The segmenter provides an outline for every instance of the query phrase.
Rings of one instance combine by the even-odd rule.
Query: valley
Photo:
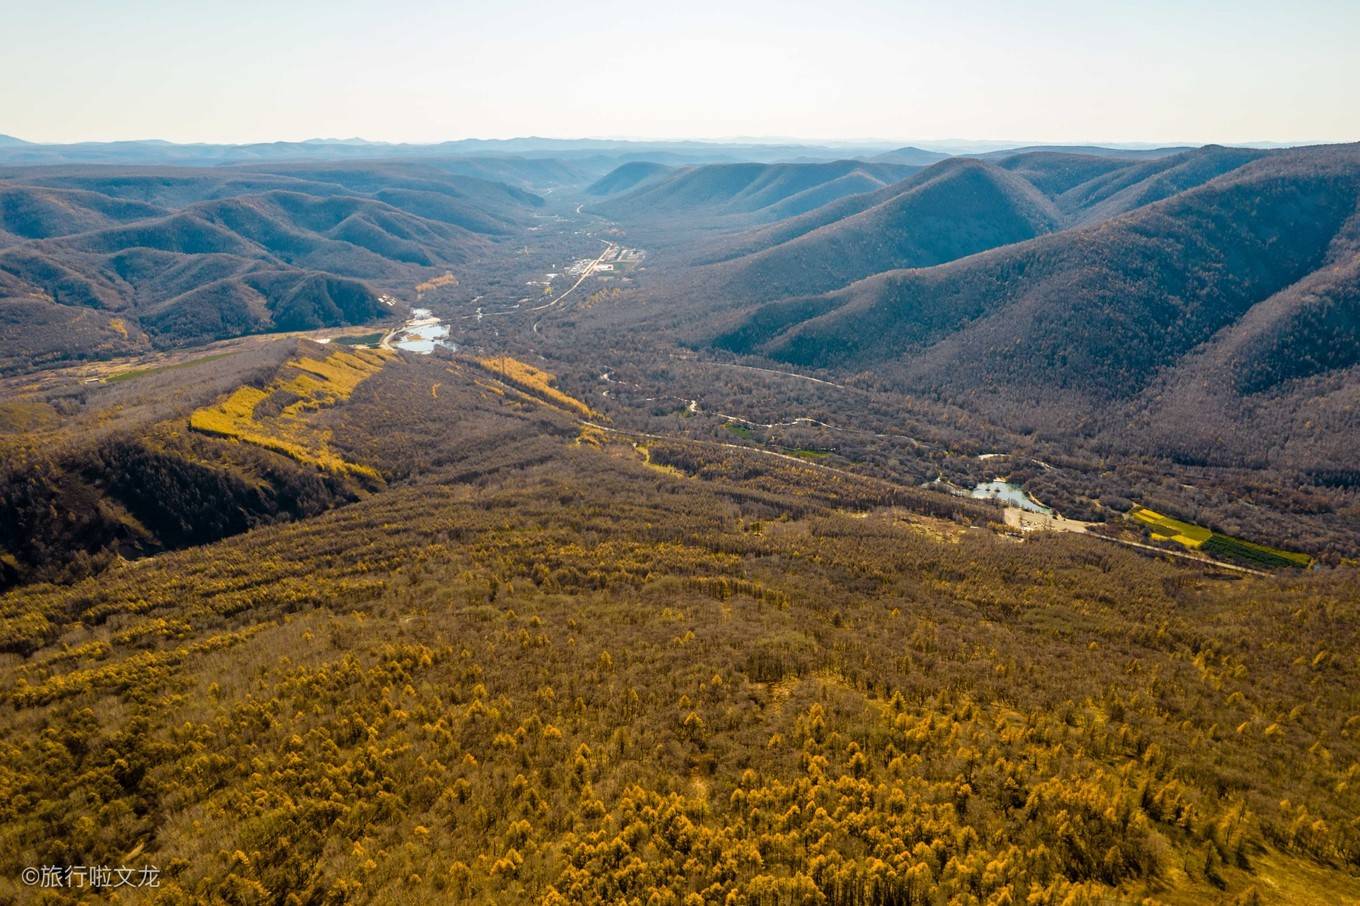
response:
[[[187,168],[12,167],[1,172],[0,281],[6,343],[0,385],[0,751],[0,898],[20,899],[23,865],[146,857],[163,872],[155,902],[922,903],[1329,903],[1360,899],[1360,699],[1355,360],[1347,349],[1360,225],[1360,161],[1354,146],[1274,152],[1209,147],[1138,154],[1076,150],[764,163],[611,157],[311,161]]]
[[[869,373],[781,370],[770,358],[733,359],[723,337],[710,346],[694,343],[687,328],[676,324],[675,281],[695,272],[687,256],[672,249],[654,257],[627,245],[628,228],[595,212],[588,200],[604,191],[597,183],[587,188],[584,203],[568,192],[543,196],[513,255],[493,253],[457,276],[451,271],[374,292],[387,316],[375,311],[379,333],[363,326],[315,328],[287,335],[322,342],[487,359],[508,354],[560,374],[565,387],[596,409],[613,431],[636,431],[641,436],[744,445],[910,486],[983,487],[1007,477],[990,466],[1018,466],[1015,476],[1070,517],[1126,532],[1135,503],[1109,505],[1112,496],[1152,502],[1176,513],[1198,512],[1259,543],[1287,542],[1299,516],[1280,504],[1244,503],[1243,471],[1157,457],[1157,481],[1129,486],[1145,455],[1100,476],[1082,462],[1110,443],[1103,437],[1073,445],[1065,432],[1041,432],[989,417],[992,410],[911,397]],[[99,364],[39,373],[50,394],[75,382],[125,381],[151,368],[179,367],[177,353],[157,353],[143,358],[125,358],[111,375]],[[1351,510],[1341,509],[1333,520],[1326,510],[1304,515],[1313,536],[1332,539],[1309,556],[1349,560],[1360,553],[1359,541],[1346,525]],[[973,179],[990,164],[954,160],[906,178],[907,193],[964,175]],[[1036,171],[1045,156],[1036,153],[1001,162],[1014,172]],[[1208,485],[1236,498],[1219,505],[1184,491]],[[1245,566],[1261,560],[1259,550],[1218,545]],[[1115,161],[1095,158],[1091,169],[1101,181],[1122,170]],[[1136,176],[1168,169],[1159,161],[1125,166]],[[781,191],[804,192],[803,183],[782,174],[768,183],[793,182]],[[854,193],[826,207],[872,205]],[[1034,509],[1020,484],[1013,491],[1021,508]],[[525,298],[519,288],[526,282],[542,292]],[[739,185],[726,187],[740,198],[754,191]],[[224,343],[268,343],[264,335]],[[763,175],[754,179],[761,192],[771,193]],[[1234,163],[1250,162],[1252,155],[1239,155]],[[1035,186],[1053,187],[1031,174]],[[706,291],[701,277],[693,292]]]

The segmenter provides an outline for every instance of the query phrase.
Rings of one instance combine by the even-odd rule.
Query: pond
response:
[[[450,327],[428,309],[417,308],[412,310],[410,318],[396,334],[391,344],[395,348],[426,355],[431,354],[436,346],[456,349],[455,345],[448,341]]]
[[[976,484],[971,493],[972,498],[985,499],[994,499],[1007,505],[1021,508],[1036,513],[1053,514],[1052,509],[1037,502],[1019,486],[1003,480],[997,479],[992,481]]]

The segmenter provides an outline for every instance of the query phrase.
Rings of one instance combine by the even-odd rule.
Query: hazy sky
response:
[[[399,142],[510,136],[697,138],[752,136],[821,139],[982,139],[1233,142],[1360,139],[1360,2],[1353,0],[1198,2],[907,0],[624,2],[608,0],[483,0],[476,2],[229,0],[0,0],[5,52],[0,57],[0,132],[36,141],[151,138],[236,142],[355,136]]]

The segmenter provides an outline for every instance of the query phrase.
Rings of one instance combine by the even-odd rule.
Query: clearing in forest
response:
[[[1204,527],[1178,520],[1141,506],[1135,506],[1129,513],[1130,518],[1148,527],[1154,540],[1174,542],[1217,558],[1268,568],[1289,567],[1308,568],[1315,562],[1310,555],[1270,547],[1220,533]]]
[[[378,473],[371,467],[346,461],[328,448],[329,432],[308,423],[304,416],[309,412],[334,405],[348,399],[358,385],[379,371],[394,354],[380,349],[337,349],[321,359],[304,356],[288,361],[267,387],[242,386],[218,403],[195,410],[190,417],[190,428],[201,432],[253,444],[332,471],[378,478]]]
[[[595,413],[584,403],[551,385],[557,380],[554,374],[507,356],[494,356],[475,359],[479,365],[502,380],[550,404],[589,417]]]

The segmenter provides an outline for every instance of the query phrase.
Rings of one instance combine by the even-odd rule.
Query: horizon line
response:
[[[201,146],[246,147],[254,145],[327,143],[332,144],[360,144],[395,147],[424,147],[471,142],[504,143],[533,141],[570,143],[611,142],[630,144],[665,144],[742,145],[765,147],[785,146],[815,148],[858,147],[886,147],[891,149],[930,145],[993,145],[998,149],[1042,146],[1085,147],[1138,150],[1216,145],[1242,147],[1295,147],[1332,144],[1348,144],[1360,140],[1296,139],[1217,140],[1205,141],[1150,141],[1142,139],[1070,139],[942,138],[851,138],[817,139],[788,136],[661,137],[579,135],[571,137],[527,134],[499,137],[468,136],[420,141],[323,136],[312,136],[300,139],[220,140],[183,141],[156,137],[130,138],[93,138],[64,141],[31,140],[9,133],[0,132],[1,137],[37,147],[58,147],[84,145],[158,143],[186,147]]]

